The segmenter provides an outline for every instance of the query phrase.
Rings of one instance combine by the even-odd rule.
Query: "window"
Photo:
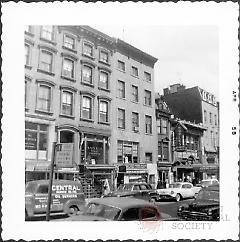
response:
[[[42,71],[51,72],[52,74],[53,70],[53,54],[50,52],[45,50],[41,50],[40,54],[40,58],[39,69],[44,70]]]
[[[118,60],[118,69],[125,72],[125,63],[122,61]]]
[[[118,109],[118,128],[125,129],[125,110],[123,109]]]
[[[166,162],[169,162],[169,147],[167,142],[165,142],[161,141],[163,142],[158,142],[158,160]]]
[[[147,82],[151,82],[151,74],[147,72],[144,72],[144,80],[149,81]]]
[[[75,70],[74,66],[75,62],[72,60],[67,58],[63,58],[63,68],[62,73],[63,77],[65,77],[73,79],[75,75],[74,74]]]
[[[47,26],[42,26],[41,37],[44,39],[52,41],[54,40],[54,30],[53,26],[49,26],[51,25]]]
[[[145,159],[146,163],[152,163],[152,153],[147,152],[146,154],[145,152]]]
[[[215,124],[217,127],[217,115],[216,114],[214,116],[215,120]]]
[[[103,89],[107,89],[105,90],[109,89],[108,80],[108,76],[109,76],[107,72],[101,71],[100,70],[99,77],[99,88]]]
[[[100,54],[99,59],[101,62],[108,63],[109,61],[109,53],[106,51],[100,50]]]
[[[88,83],[91,84],[93,83],[93,77],[92,79],[93,75],[93,72],[92,67],[85,65],[83,65],[82,72],[82,82]]]
[[[101,101],[100,99],[99,104],[99,122],[102,123],[108,123],[109,121],[108,106],[108,102],[105,101]]]
[[[125,82],[119,80],[118,83],[118,97],[121,98],[125,98]]]
[[[68,91],[62,91],[62,101],[61,110],[61,114],[69,116],[73,116],[73,93]]]
[[[92,118],[92,99],[90,97],[84,96],[82,98],[82,111],[81,115],[83,116],[80,116],[84,119],[86,119],[91,120]]]
[[[138,113],[132,112],[132,129],[134,132],[138,132],[139,130],[139,114]]]
[[[157,133],[160,134],[167,134],[167,119],[165,119],[161,118],[157,120]]]
[[[138,97],[138,87],[133,85],[132,86],[132,101],[137,102],[138,102],[139,98]]]
[[[136,77],[138,77],[138,68],[133,66],[132,67],[132,75]]]
[[[212,131],[210,132],[211,138],[211,145],[214,146],[215,144],[214,132]]]
[[[75,48],[75,38],[68,35],[64,35],[64,47],[68,48],[69,49],[74,50]]]
[[[51,102],[51,87],[41,84],[40,83],[38,87],[37,104],[37,110],[42,111],[50,112]]]
[[[151,91],[145,90],[144,104],[148,106],[151,106]]]
[[[25,44],[25,64],[26,66],[30,66],[30,55],[31,47],[29,45]]]
[[[204,112],[204,122],[207,122],[207,113],[205,109]]]
[[[147,115],[145,115],[145,133],[148,134],[152,134],[152,117]]]
[[[92,45],[88,43],[84,43],[83,46],[83,54],[90,57],[93,57],[93,45]]]
[[[46,160],[47,158],[48,136],[48,126],[44,124],[40,124],[29,122],[25,122],[25,158],[27,159],[42,160]]]
[[[34,32],[32,30],[32,26],[28,25],[25,25],[25,29],[24,27],[25,31],[25,32],[30,33]]]
[[[209,116],[209,121],[211,125],[212,123],[212,113],[210,111]]]
[[[138,163],[139,159],[139,143],[134,142],[124,141],[118,140],[118,141],[117,145],[118,149],[117,157],[118,163]]]

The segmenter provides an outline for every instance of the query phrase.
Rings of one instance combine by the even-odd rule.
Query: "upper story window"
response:
[[[204,112],[204,122],[207,122],[207,113],[205,109]]]
[[[99,55],[99,61],[103,62],[104,63],[109,63],[109,53],[107,51],[101,50],[100,51],[100,55],[99,53],[100,57]]]
[[[104,100],[99,100],[99,123],[109,123],[109,102],[108,102]]]
[[[133,85],[132,86],[132,101],[137,102],[139,101],[138,92],[138,87]]]
[[[26,44],[25,45],[25,64],[26,66],[30,66],[30,58],[31,54],[30,56],[31,50],[31,49],[30,45]]]
[[[131,74],[136,77],[138,77],[138,68],[134,66],[132,66],[132,73]]]
[[[40,54],[39,69],[43,70],[43,71],[52,73],[53,71],[53,53],[50,52],[46,50],[42,49],[41,51],[40,49]]]
[[[90,57],[93,57],[93,45],[89,43],[83,43],[83,54]]]
[[[148,152],[146,152],[145,155],[145,159],[146,163],[152,163],[153,159],[152,158],[152,153]]]
[[[81,118],[83,119],[92,120],[93,116],[93,110],[92,112],[93,103],[93,99],[90,97],[86,96],[82,96],[82,107]]]
[[[151,74],[147,72],[144,72],[144,80],[149,81],[147,82],[151,82]]]
[[[108,73],[104,71],[100,71],[99,74],[99,88],[107,90],[109,89],[109,73]]]
[[[73,116],[73,107],[74,93],[70,91],[64,90],[62,90],[61,107],[61,114],[64,115],[69,116]]]
[[[148,134],[152,134],[152,117],[147,115],[145,115],[145,133]]]
[[[26,109],[30,108],[28,107],[29,99],[28,101],[29,96],[29,92],[30,94],[29,89],[30,83],[32,79],[29,77],[25,76],[25,109]]]
[[[139,114],[135,112],[132,112],[132,129],[134,132],[138,132],[139,130]]]
[[[118,69],[125,72],[126,71],[125,66],[125,62],[118,60]]]
[[[125,82],[118,80],[118,97],[123,98],[125,98]]]
[[[168,128],[168,123],[167,119],[161,118],[157,120],[157,133],[160,134],[167,134]]]
[[[151,106],[152,102],[151,101],[151,91],[145,90],[144,104],[148,106]]]
[[[33,26],[29,25],[25,25],[24,29],[26,33],[31,34],[33,34]]]
[[[47,26],[42,26],[41,33],[41,38],[51,41],[55,40],[54,39],[54,27],[49,25],[45,25]]]
[[[75,61],[72,60],[68,58],[63,58],[63,65],[62,72],[62,76],[65,77],[69,78],[74,79],[75,75]]]
[[[37,102],[37,110],[40,111],[50,112],[51,110],[51,101],[52,91],[50,86],[44,84],[40,84],[38,85]]]
[[[214,116],[215,120],[215,124],[217,127],[217,115],[216,114]]]
[[[82,68],[82,82],[90,84],[93,84],[93,69],[92,67],[87,65],[83,65]]]
[[[64,47],[69,48],[67,49],[75,50],[76,46],[75,48],[75,38],[72,36],[65,34],[64,37]]]
[[[123,109],[118,108],[118,128],[125,129],[125,110]]]
[[[212,113],[210,111],[209,116],[209,121],[211,125],[212,123]]]

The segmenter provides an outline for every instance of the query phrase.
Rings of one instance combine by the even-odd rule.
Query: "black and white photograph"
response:
[[[237,4],[231,3],[223,5],[215,3],[178,4],[172,9],[172,3],[163,5],[158,3],[133,3],[82,4],[61,3],[48,5],[45,20],[42,13],[47,9],[43,4],[23,4],[21,10],[15,5],[5,5],[3,27],[3,84],[3,160],[8,166],[3,165],[3,226],[6,239],[158,239],[161,233],[163,239],[236,239],[239,233],[238,160],[239,125],[238,96],[238,73]],[[11,28],[17,40],[11,39],[12,51],[9,55],[5,48],[9,46],[7,28]],[[8,69],[11,56],[17,56],[13,66],[17,66],[16,71]],[[13,16],[28,13],[18,24]],[[12,204],[11,211],[7,211],[8,201]],[[92,19],[83,18],[89,13]],[[149,10],[143,20],[144,11]],[[200,12],[207,15],[202,19]],[[16,232],[9,233],[14,227]]]

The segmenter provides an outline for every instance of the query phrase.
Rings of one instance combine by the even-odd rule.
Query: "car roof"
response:
[[[116,207],[122,209],[124,209],[132,207],[132,206],[137,207],[148,207],[150,206],[155,207],[152,204],[142,199],[131,198],[127,197],[103,197],[105,198],[100,198],[92,200],[90,203],[96,203],[111,206]]]
[[[173,182],[175,183],[171,183],[171,185],[174,184],[182,184],[180,185],[187,184],[193,184],[189,182]]]
[[[210,185],[212,186],[204,187],[203,186],[202,190],[206,190],[215,191],[219,191],[219,185]]]
[[[79,181],[65,180],[53,180],[53,184],[69,184],[76,183],[74,184],[79,183],[77,184],[81,183]],[[35,181],[30,181],[26,183],[27,186],[27,184],[42,185],[46,185],[46,184],[48,185],[49,184],[49,180],[33,180]]]

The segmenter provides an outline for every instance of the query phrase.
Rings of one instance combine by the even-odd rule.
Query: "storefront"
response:
[[[213,164],[211,165],[204,165],[199,169],[201,173],[202,172],[203,174],[203,179],[218,179],[219,181],[219,165],[217,164]]]
[[[171,183],[173,182],[172,174],[171,172],[171,168],[170,163],[167,167],[167,165],[164,165],[159,163],[157,164],[158,178],[158,187],[165,188]]]
[[[175,183],[177,181],[183,181],[192,180],[194,177],[194,171],[192,166],[190,165],[176,165],[178,166],[173,166],[172,170],[173,172],[174,179]]]

